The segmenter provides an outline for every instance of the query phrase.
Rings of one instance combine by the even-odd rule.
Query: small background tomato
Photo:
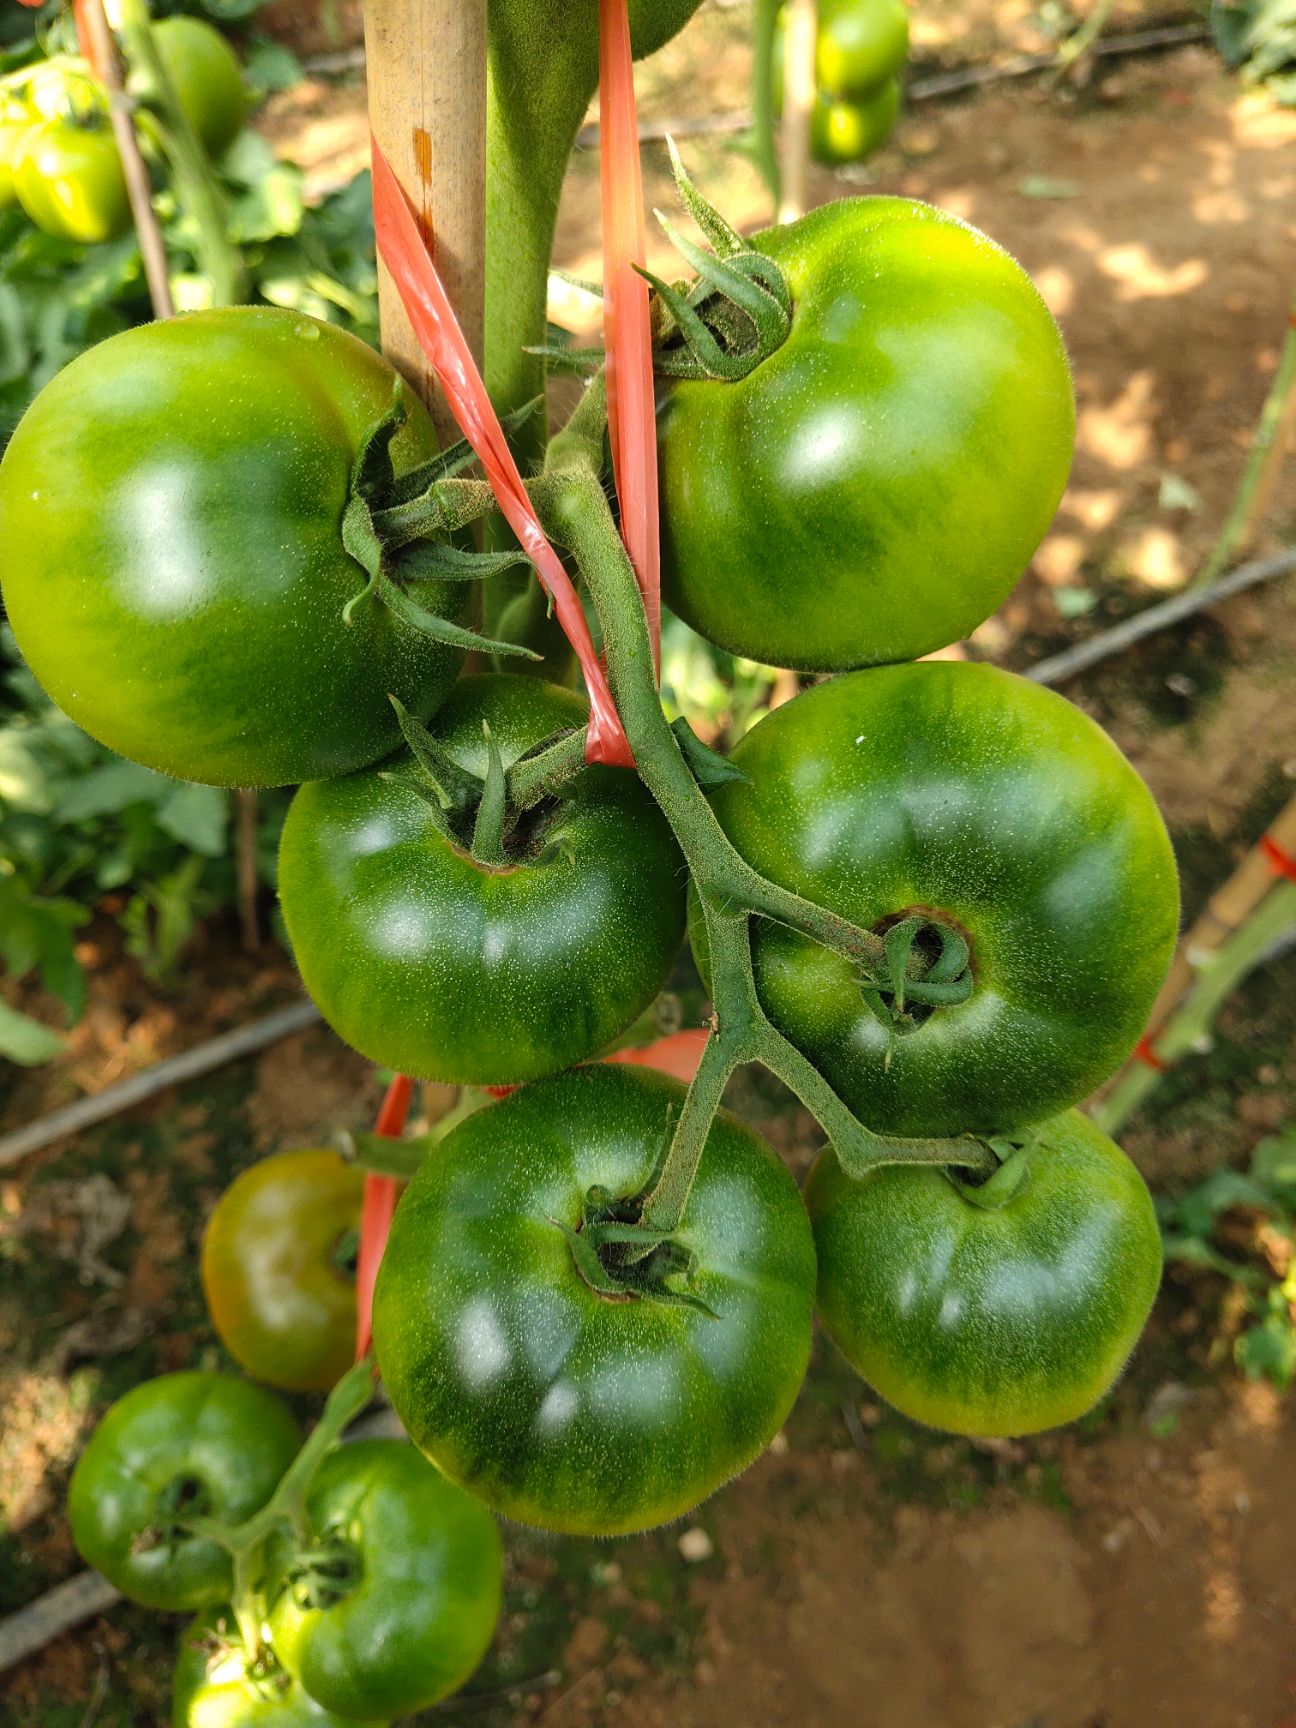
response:
[[[498,1526],[481,1502],[450,1482],[407,1442],[381,1439],[346,1444],[327,1457],[307,1495],[307,1509],[324,1572],[321,1605],[308,1605],[313,1585],[309,1573],[283,1586],[269,1614],[270,1638],[281,1661],[316,1701],[351,1718],[360,1715],[404,1716],[430,1707],[462,1686],[479,1665],[494,1636],[500,1613],[502,1553]],[[334,1568],[349,1575],[337,1580]]]
[[[355,1245],[364,1189],[364,1172],[327,1148],[278,1153],[244,1170],[218,1201],[204,1232],[201,1265],[203,1287],[211,1320],[227,1349],[251,1375],[283,1390],[322,1391],[330,1389],[352,1363],[355,1328]]]
[[[162,19],[153,27],[157,49],[181,107],[210,155],[220,156],[244,126],[250,108],[237,55],[220,31],[204,20],[183,15]]]
[[[765,1009],[869,1128],[901,1136],[993,1132],[1054,1114],[1083,1097],[1116,1068],[1140,1036],[1174,950],[1179,906],[1174,854],[1152,795],[1106,734],[1064,698],[1004,671],[951,661],[871,670],[820,684],[768,715],[736,748],[731,759],[747,776],[712,793],[712,807],[741,854],[768,877],[878,935],[913,912],[961,932],[971,947],[972,992],[967,1000],[936,1007],[894,1032],[870,1010],[848,961],[780,925],[759,924],[754,944],[757,984]],[[705,965],[705,930],[695,913],[690,936]]]
[[[99,244],[122,236],[130,227],[131,211],[117,146],[107,123],[86,124],[55,118],[33,126],[19,137],[13,154],[13,185],[21,206],[36,225],[52,235],[84,244]]]
[[[676,1519],[752,1462],[772,1439],[794,1402],[808,1362],[814,1260],[806,1214],[794,1182],[771,1148],[725,1113],[712,1126],[677,1241],[697,1258],[688,1290],[712,1310],[637,1297],[622,1301],[599,1295],[579,1273],[562,1226],[576,1230],[591,1186],[628,1197],[646,1188],[686,1092],[679,1083],[644,1069],[598,1065],[529,1086],[463,1122],[422,1165],[399,1206],[379,1275],[373,1314],[376,1352],[390,1396],[412,1438],[439,1468],[510,1518],[570,1534],[614,1535]]]
[[[885,143],[895,125],[901,107],[901,85],[897,79],[890,79],[867,98],[848,101],[817,98],[811,115],[811,148],[816,159],[827,167],[863,161]]]
[[[301,1433],[286,1406],[271,1393],[234,1376],[184,1371],[137,1386],[109,1409],[80,1456],[69,1486],[68,1505],[73,1537],[82,1556],[130,1599],[161,1610],[189,1609],[224,1600],[231,1586],[230,1555],[214,1542],[178,1531],[174,1519],[181,1513],[239,1523],[266,1503],[298,1449]]]
[[[440,831],[424,796],[407,781],[414,764],[408,756],[350,777],[304,786],[292,801],[281,843],[279,889],[293,950],[307,988],[334,1030],[369,1058],[404,1073],[462,1084],[506,1084],[533,1079],[600,1053],[648,1006],[664,984],[683,938],[683,862],[665,820],[635,776],[612,768],[588,767],[552,801],[523,819],[505,865],[484,865]],[[431,724],[431,732],[460,768],[484,778],[488,760],[482,724],[488,724],[505,769],[553,733],[585,724],[587,705],[573,693],[525,676],[461,679]]]
[[[1074,1110],[1040,1127],[1038,1141],[997,1173],[979,1196],[937,1167],[885,1167],[857,1182],[846,1178],[831,1148],[822,1153],[805,1189],[819,1258],[818,1310],[835,1343],[871,1385],[906,1415],[936,1427],[973,1436],[1016,1436],[1071,1422],[1093,1406],[1120,1374],[1148,1317],[1161,1275],[1161,1241],[1151,1197],[1130,1159],[1086,1119]],[[997,1209],[986,1209],[996,1183],[1010,1195]]]
[[[819,90],[831,100],[857,103],[869,99],[902,68],[909,47],[909,12],[902,0],[819,0],[816,47],[816,78]]]
[[[279,1668],[252,1675],[232,1612],[227,1608],[210,1611],[192,1621],[182,1633],[172,1684],[172,1728],[385,1728],[385,1723],[338,1717],[317,1704],[296,1681]]]

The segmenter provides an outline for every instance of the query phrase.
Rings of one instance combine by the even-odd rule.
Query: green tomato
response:
[[[592,1188],[614,1197],[638,1196],[649,1184],[685,1095],[681,1084],[642,1068],[596,1066],[527,1087],[463,1122],[421,1166],[399,1206],[379,1274],[374,1307],[375,1350],[389,1394],[411,1437],[442,1471],[512,1519],[571,1534],[615,1536],[680,1517],[755,1459],[775,1435],[795,1400],[808,1360],[815,1259],[805,1212],[793,1180],[770,1148],[727,1113],[713,1123],[675,1244],[693,1256],[693,1273],[679,1290],[707,1306],[628,1293],[624,1300],[600,1294],[578,1269],[566,1232],[580,1228]]]
[[[306,1509],[317,1542],[309,1564],[295,1566],[289,1581],[281,1585],[268,1617],[271,1641],[280,1661],[317,1703],[344,1716],[401,1716],[428,1708],[460,1688],[479,1665],[495,1633],[501,1606],[502,1554],[498,1526],[480,1502],[448,1481],[406,1442],[382,1439],[345,1445],[327,1457],[308,1492]]]
[[[821,1155],[805,1188],[819,1260],[818,1308],[824,1324],[841,1351],[873,1388],[906,1415],[937,1428],[973,1436],[1016,1436],[1076,1420],[1108,1391],[1123,1368],[1146,1322],[1161,1278],[1161,1242],[1151,1197],[1131,1160],[1083,1116],[1074,1110],[1041,1125],[980,1189],[939,1168],[889,1166],[854,1182],[845,1176],[831,1148]]]
[[[896,82],[898,106],[898,77],[908,52],[909,30],[908,10],[902,0],[819,0],[814,80],[820,108],[870,103],[888,85]],[[781,114],[785,83],[786,15],[780,12],[772,45],[772,84],[776,112]]]
[[[294,1391],[327,1391],[353,1362],[356,1320],[354,1246],[362,1211],[365,1172],[330,1149],[286,1151],[262,1160],[241,1173],[219,1200],[204,1231],[201,1261],[203,1289],[212,1323],[227,1349],[247,1372],[276,1387]]]
[[[131,211],[119,153],[111,131],[105,124],[85,125],[72,120],[52,119],[31,126],[18,137],[12,160],[13,186],[20,204],[32,222],[50,235],[92,246],[123,236],[131,225]]]
[[[391,408],[397,375],[376,353],[343,331],[300,314],[263,307],[206,311],[130,329],[83,353],[46,385],[22,419],[0,463],[0,584],[18,644],[38,680],[70,717],[108,747],[164,773],[219,785],[288,784],[349,771],[377,759],[401,741],[389,691],[419,715],[428,715],[453,682],[462,654],[427,637],[371,598],[345,624],[342,609],[365,587],[365,573],[344,548],[341,532],[355,461],[365,435]],[[414,401],[393,446],[399,471],[431,458],[437,446],[428,416]],[[463,606],[462,584],[420,583],[419,604],[450,618]]]
[[[178,1521],[199,1516],[237,1524],[261,1508],[270,1498],[301,1443],[298,1428],[287,1408],[272,1393],[235,1377],[199,1372],[169,1374],[134,1388],[109,1409],[83,1451],[71,1478],[68,1502],[72,1534],[79,1552],[128,1598],[149,1607],[172,1610],[190,1609],[225,1600],[232,1584],[229,1554],[210,1540],[185,1533]]]
[[[831,101],[864,102],[895,77],[905,62],[909,45],[909,11],[903,0],[819,0],[816,48],[816,81],[820,92]]]
[[[257,1665],[250,1664],[231,1611],[227,1609],[210,1611],[194,1620],[182,1635],[172,1688],[172,1728],[387,1728],[377,1720],[366,1724],[326,1711],[270,1657]]]
[[[988,1132],[1043,1119],[1081,1099],[1117,1067],[1141,1034],[1174,950],[1179,906],[1174,858],[1164,825],[1145,785],[1102,730],[1063,698],[1014,675],[980,665],[931,662],[859,673],[821,684],[770,714],[734,749],[732,761],[748,778],[718,788],[711,805],[740,854],[766,876],[879,936],[916,914],[934,951],[951,931],[969,944],[972,987],[967,999],[934,1006],[899,1001],[891,990],[870,1006],[848,961],[780,925],[758,925],[753,950],[759,995],[771,1019],[810,1059],[859,1118],[875,1131],[906,1137]],[[694,915],[690,932],[701,963],[706,963],[703,923]]]
[[[17,196],[14,179],[15,160],[19,143],[32,124],[30,113],[21,105],[15,101],[0,97],[0,211],[14,205]]]
[[[238,58],[222,33],[206,20],[180,15],[162,19],[153,26],[157,51],[181,107],[207,151],[213,156],[222,155],[246,123],[249,103]]]
[[[373,770],[300,788],[293,801],[282,836],[278,889],[294,952],[306,986],[335,1031],[372,1060],[407,1074],[464,1084],[507,1084],[530,1080],[600,1053],[642,1013],[664,984],[684,936],[684,870],[667,823],[635,777],[621,770],[591,766],[515,827],[502,866],[479,863],[467,849],[467,836],[447,836],[417,782],[412,757]],[[587,706],[575,694],[524,676],[462,679],[432,723],[432,734],[459,767],[484,779],[488,763],[485,722],[506,769],[554,733],[584,725]]]
[[[829,670],[914,658],[963,637],[994,610],[1015,583],[1053,517],[1069,472],[1074,436],[1074,401],[1067,359],[1057,327],[1026,273],[984,235],[938,210],[905,198],[869,197],[830,204],[751,241],[782,267],[794,304],[787,340],[739,382],[683,381],[663,388],[659,418],[664,594],[670,606],[703,636],[732,652],[779,666]]]
[[[811,147],[816,160],[829,167],[864,161],[884,144],[892,132],[900,111],[902,92],[899,80],[892,78],[866,99],[847,101],[831,100],[821,97],[816,100],[811,118]]]

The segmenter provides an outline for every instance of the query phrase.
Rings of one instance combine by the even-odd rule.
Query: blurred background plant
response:
[[[1296,106],[1296,0],[1212,0],[1211,25],[1216,44],[1227,63],[1239,71],[1244,82],[1264,86],[1275,99],[1286,106]]]

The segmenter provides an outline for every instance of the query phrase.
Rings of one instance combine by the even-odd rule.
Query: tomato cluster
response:
[[[172,774],[224,785],[299,784],[283,834],[279,891],[299,970],[329,1023],[370,1058],[410,1076],[520,1090],[466,1117],[423,1159],[397,1211],[374,1296],[374,1354],[414,1449],[358,1446],[288,1464],[292,1426],[268,1393],[204,1375],[154,1383],[108,1414],[73,1481],[73,1523],[84,1551],[138,1598],[201,1610],[177,1679],[177,1722],[199,1724],[205,1696],[264,1703],[281,1721],[386,1718],[444,1696],[476,1663],[498,1606],[498,1540],[484,1506],[554,1531],[623,1534],[679,1516],[756,1458],[788,1415],[809,1362],[813,1311],[869,1383],[914,1418],[970,1434],[1020,1433],[1076,1418],[1112,1385],[1146,1318],[1160,1273],[1156,1220],[1134,1166],[1072,1108],[1125,1057],[1143,1026],[1171,954],[1179,914],[1173,856],[1150,794],[1108,737],[1056,694],[989,666],[917,659],[972,631],[1006,594],[1052,519],[1071,461],[1075,406],[1061,334],[1021,268],[975,229],[910,199],[862,198],[743,242],[685,188],[712,246],[688,295],[658,287],[664,589],[673,608],[720,648],[816,675],[723,759],[660,710],[644,608],[604,494],[601,392],[588,392],[531,495],[599,610],[607,674],[640,773],[590,763],[585,699],[553,682],[463,668],[464,655],[527,651],[475,633],[472,587],[512,557],[477,550],[472,527],[494,507],[465,446],[438,452],[428,418],[386,362],[334,328],[270,308],[205,312],[116,336],[75,361],[32,405],[0,465],[0,578],[16,636],[36,675],[75,719],[111,746]],[[202,1268],[214,1321],[240,1363],[283,1387],[327,1387],[341,1371],[354,1310],[344,1247],[358,1204],[354,1171],[313,1151],[269,1162],[237,1183],[212,1219]],[[622,1038],[664,984],[686,928],[717,1007],[710,1042],[691,1088],[640,1068],[584,1066]],[[718,1107],[727,1077],[757,1059],[797,1089],[831,1136],[803,1197],[773,1150]],[[287,1507],[288,1533],[232,1572],[213,1525],[234,1555]]]
[[[70,56],[54,56],[12,72],[0,81],[0,209],[16,201],[33,223],[49,234],[84,244],[99,244],[126,234],[132,219],[120,156],[108,120],[108,97],[83,60]],[[205,150],[214,157],[224,152],[245,124],[249,106],[238,59],[227,41],[211,23],[190,16],[163,18],[152,30],[158,55],[181,109]]]
[[[815,98],[810,117],[810,139],[813,156],[827,167],[862,162],[886,142],[899,115],[902,99],[901,74],[909,47],[909,15],[904,0],[818,0],[815,46]],[[776,103],[781,104],[785,72],[785,19],[780,13],[773,45],[773,77]]]
[[[199,1611],[182,1640],[172,1699],[175,1728],[201,1728],[215,1721],[292,1728],[298,1724],[388,1720],[426,1708],[459,1688],[482,1660],[499,1618],[503,1558],[496,1524],[479,1502],[447,1481],[406,1441],[360,1440],[328,1452],[277,1518],[275,1495],[299,1459],[300,1432],[286,1407],[272,1394],[231,1376],[190,1372],[165,1376],[133,1390],[109,1410],[77,1463],[68,1497],[72,1532],[79,1549],[129,1599],[158,1609]],[[236,1628],[232,1601],[249,1609],[254,1626]]]

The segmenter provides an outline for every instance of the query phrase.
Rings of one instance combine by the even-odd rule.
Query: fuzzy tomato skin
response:
[[[821,1155],[805,1188],[819,1260],[818,1311],[836,1345],[876,1391],[911,1418],[954,1433],[992,1438],[1028,1434],[1076,1420],[1105,1395],[1121,1372],[1145,1324],[1159,1284],[1163,1256],[1156,1216],[1145,1183],[1128,1157],[1079,1112],[1071,1111],[1040,1126],[1038,1142],[1018,1156],[1028,1161],[1021,1188],[997,1210],[975,1204],[946,1171],[932,1167],[884,1167],[857,1181],[847,1178],[830,1148]]]
[[[970,943],[973,989],[968,1001],[940,1007],[914,1028],[893,1035],[866,1006],[849,962],[780,925],[759,924],[753,941],[757,987],[770,1019],[804,1052],[868,1128],[900,1136],[990,1133],[1047,1117],[1080,1100],[1118,1066],[1140,1037],[1174,950],[1179,907],[1175,864],[1165,827],[1148,789],[1104,732],[1065,699],[1010,673],[967,663],[931,662],[861,672],[818,685],[768,715],[734,750],[731,760],[749,777],[714,791],[711,805],[740,854],[761,873],[865,929],[879,931],[915,910],[959,928]],[[689,934],[705,967],[705,931],[694,908]]]
[[[1032,282],[1012,258],[977,230],[929,206],[902,198],[868,197],[832,203],[750,242],[781,265],[793,299],[792,329],[786,341],[740,382],[675,381],[662,387],[658,425],[662,496],[663,595],[672,609],[709,640],[735,653],[785,667],[832,670],[911,659],[961,638],[991,613],[1014,585],[1053,517],[1069,472],[1076,414],[1069,367],[1059,331]]]
[[[281,1662],[316,1702],[342,1715],[400,1717],[426,1709],[458,1690],[478,1667],[493,1638],[501,1610],[502,1550],[496,1522],[480,1502],[446,1479],[405,1441],[381,1439],[350,1443],[328,1456],[307,1494],[307,1512],[318,1541],[352,1558],[356,1582],[328,1607],[301,1605],[290,1583],[279,1590],[269,1614],[271,1642]]]
[[[210,1540],[180,1533],[167,1540],[177,1509],[229,1523],[241,1522],[268,1502],[300,1444],[300,1430],[285,1405],[271,1393],[234,1376],[183,1371],[154,1379],[128,1392],[106,1413],[78,1460],[69,1488],[68,1505],[73,1537],[82,1556],[132,1601],[163,1610],[191,1609],[225,1600],[232,1584],[229,1554]]]
[[[586,767],[543,817],[514,861],[503,867],[485,866],[440,832],[425,799],[403,779],[408,756],[371,771],[300,788],[289,811],[281,843],[279,883],[282,906],[302,979],[331,1026],[364,1055],[402,1073],[459,1084],[511,1084],[533,1079],[600,1053],[645,1009],[664,984],[684,934],[683,862],[664,819],[636,778],[620,769]],[[586,704],[574,693],[522,676],[462,679],[432,723],[432,733],[462,768],[483,777],[488,763],[482,723],[487,721],[505,768],[555,732],[585,724]]]
[[[591,1185],[633,1195],[645,1187],[685,1094],[681,1084],[647,1070],[599,1065],[530,1086],[463,1122],[423,1164],[398,1208],[376,1289],[373,1337],[384,1380],[411,1437],[443,1472],[511,1519],[570,1534],[611,1535],[641,1530],[679,1517],[753,1461],[777,1432],[795,1400],[808,1361],[815,1258],[804,1208],[791,1177],[769,1146],[724,1112],[713,1124],[677,1239],[698,1257],[692,1289],[714,1312],[642,1298],[617,1300],[598,1295],[579,1273],[560,1223],[576,1229]]]
[[[351,1365],[354,1351],[356,1308],[354,1272],[339,1262],[340,1246],[359,1229],[365,1172],[330,1149],[279,1152],[243,1171],[221,1197],[207,1222],[202,1245],[201,1276],[210,1318],[224,1345],[247,1372],[266,1383],[287,1391],[328,1391]]]
[[[341,522],[360,441],[391,407],[397,376],[382,358],[342,330],[296,313],[261,306],[196,313],[128,330],[83,353],[49,383],[26,412],[0,463],[0,584],[18,643],[37,679],[71,718],[111,749],[164,773],[219,785],[278,785],[343,773],[373,761],[400,743],[389,691],[425,717],[448,690],[463,656],[404,624],[371,597],[344,623],[343,608],[366,585],[364,572],[342,547]],[[398,466],[411,467],[436,453],[426,412],[411,399],[409,420],[394,442]],[[420,584],[420,605],[455,618],[464,602],[453,584]]]

